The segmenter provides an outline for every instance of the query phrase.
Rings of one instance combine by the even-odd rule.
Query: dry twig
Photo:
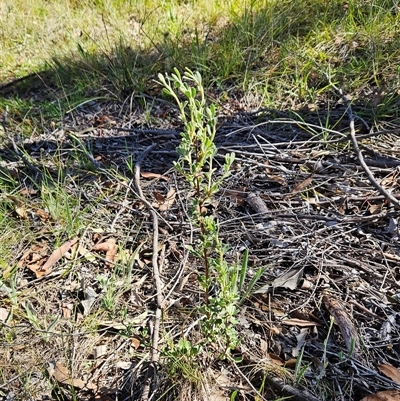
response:
[[[158,346],[159,338],[160,318],[161,320],[162,309],[161,278],[160,278],[158,262],[158,218],[154,209],[149,207],[149,211],[152,217],[153,227],[153,250],[152,261],[153,271],[156,289],[156,307],[152,337],[152,349],[150,363],[147,370],[145,383],[141,399],[143,401],[147,401],[153,398],[154,393],[150,395],[151,387],[153,380],[157,373],[157,366],[159,358]],[[140,170],[141,162],[155,145],[148,146],[143,153],[138,159],[135,165],[135,185],[138,196],[147,207],[148,203],[145,198],[140,185]]]
[[[356,137],[354,119],[354,115],[350,104],[348,100],[344,95],[342,90],[340,88],[339,92],[347,108],[347,112],[350,120],[349,129],[350,127],[350,136],[354,151],[358,160],[360,164],[367,176],[369,180],[376,190],[381,194],[391,203],[398,209],[400,209],[400,202],[391,194],[382,187],[376,180],[371,171],[368,167],[360,150]]]
[[[283,379],[272,375],[268,375],[266,379],[268,383],[280,391],[290,395],[290,400],[303,401],[320,401],[320,399],[315,397],[307,391],[304,390],[302,391],[295,388],[286,383]]]

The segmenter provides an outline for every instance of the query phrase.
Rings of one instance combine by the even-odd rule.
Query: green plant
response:
[[[297,359],[295,367],[294,375],[295,381],[296,386],[298,386],[303,378],[308,368],[308,364],[302,365],[304,353],[304,347],[302,347]]]
[[[183,77],[176,68],[173,75],[165,77],[159,73],[159,79],[163,86],[166,93],[174,98],[179,108],[180,117],[186,127],[182,134],[182,140],[177,150],[180,157],[179,161],[175,163],[175,168],[187,181],[195,192],[195,196],[190,211],[193,222],[201,229],[201,244],[197,247],[191,249],[194,254],[204,260],[205,274],[201,279],[201,283],[205,291],[205,303],[209,305],[210,265],[215,260],[210,258],[210,253],[213,248],[218,255],[217,262],[222,262],[223,255],[225,250],[218,238],[218,227],[214,218],[206,214],[205,210],[212,197],[218,190],[222,182],[229,174],[231,165],[234,159],[234,154],[226,154],[222,176],[215,180],[215,172],[214,161],[217,151],[214,141],[216,130],[216,109],[214,105],[207,106],[201,76],[198,72],[187,70]],[[186,97],[186,101],[181,101],[179,93]]]
[[[119,290],[118,286],[117,279],[114,274],[102,274],[97,276],[97,278],[99,285],[102,290],[102,296],[101,300],[103,308],[109,312],[114,314],[116,310],[118,297],[120,295],[118,290]]]
[[[7,275],[7,280],[0,279],[0,292],[7,296],[13,308],[17,308],[19,303],[18,297],[19,293],[17,287],[17,268],[18,267],[14,266],[8,270],[1,272],[3,278]],[[1,263],[1,258],[0,261]]]
[[[202,350],[200,345],[193,345],[190,341],[184,338],[182,338],[175,344],[170,343],[165,352],[165,356],[168,358],[169,364],[168,364],[170,376],[174,378],[183,377],[192,383],[196,385],[201,382],[201,376],[199,372],[197,364],[195,363],[195,359],[200,353]]]
[[[326,368],[328,367],[329,363],[328,359],[327,358],[327,347],[329,339],[333,327],[334,321],[334,319],[331,315],[330,319],[330,323],[327,335],[324,341],[324,349],[321,364],[321,368],[319,373],[317,377],[317,379],[321,379],[325,376]]]
[[[205,273],[199,276],[199,282],[204,291],[205,302],[198,311],[202,314],[202,330],[208,343],[218,342],[223,348],[234,348],[239,342],[236,330],[238,308],[247,268],[247,253],[241,268],[237,264],[229,265],[225,258],[227,246],[223,244],[219,237],[219,228],[218,221],[206,211],[212,197],[219,189],[224,179],[228,177],[235,155],[231,153],[226,155],[224,163],[218,177],[215,158],[217,151],[214,141],[216,133],[216,125],[217,121],[215,104],[207,105],[201,74],[187,69],[182,77],[176,68],[173,74],[165,77],[159,74],[159,80],[167,94],[173,97],[177,104],[180,112],[180,116],[185,128],[182,134],[182,140],[177,150],[181,158],[175,164],[175,168],[186,180],[194,192],[190,213],[190,217],[194,225],[200,229],[200,237],[196,244],[190,247],[191,253],[203,263]],[[185,100],[181,100],[181,94]]]
[[[49,324],[47,321],[47,317],[45,316],[40,320],[32,305],[28,302],[23,305],[26,315],[27,319],[32,326],[42,338],[46,342],[50,340],[52,331],[58,322],[59,320],[59,316],[55,316]]]

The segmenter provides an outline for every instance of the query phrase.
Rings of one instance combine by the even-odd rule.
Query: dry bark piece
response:
[[[357,331],[351,319],[342,305],[335,299],[329,296],[325,295],[323,297],[323,302],[325,306],[329,312],[333,317],[335,322],[339,327],[346,345],[346,347],[349,352],[353,351],[353,354],[356,359],[361,359],[362,352]]]
[[[254,193],[249,193],[246,199],[247,202],[252,209],[258,214],[268,213],[268,209],[265,203],[259,196]]]

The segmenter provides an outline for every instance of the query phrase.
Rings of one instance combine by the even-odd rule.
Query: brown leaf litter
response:
[[[252,113],[241,112],[221,118],[216,141],[218,149],[217,165],[228,151],[237,153],[231,175],[204,212],[219,218],[221,239],[229,246],[227,257],[231,266],[242,258],[244,248],[250,249],[247,283],[261,266],[264,272],[255,292],[242,306],[237,329],[242,337],[242,346],[233,352],[235,362],[219,359],[211,348],[198,365],[209,380],[200,391],[184,380],[168,382],[167,360],[160,358],[158,388],[153,389],[167,400],[204,397],[227,400],[235,390],[240,399],[274,399],[287,395],[303,401],[320,399],[322,390],[349,400],[395,400],[399,390],[398,371],[400,367],[399,236],[399,211],[372,187],[348,143],[346,109],[339,105],[330,111],[330,119],[342,121],[343,131],[326,131],[318,126],[322,111],[305,114],[302,122],[291,120],[290,115],[262,110]],[[24,145],[33,163],[36,159],[55,175],[53,156],[58,155],[72,170],[64,188],[72,198],[85,200],[79,210],[82,223],[74,238],[58,230],[58,247],[50,233],[58,228],[46,214],[38,193],[19,193],[17,200],[9,199],[16,221],[28,225],[33,235],[15,248],[16,281],[15,288],[22,303],[31,305],[31,320],[22,319],[13,309],[11,283],[1,287],[3,328],[8,334],[9,343],[1,345],[3,377],[16,394],[24,385],[32,392],[49,392],[48,382],[44,373],[50,360],[58,361],[58,373],[52,376],[67,399],[72,385],[78,399],[140,399],[143,389],[145,367],[151,351],[150,338],[155,310],[155,285],[153,279],[153,224],[150,211],[157,214],[159,221],[159,243],[157,249],[164,304],[160,349],[184,336],[196,343],[201,336],[193,309],[202,304],[197,277],[203,266],[186,251],[198,232],[186,221],[192,195],[186,183],[172,171],[181,126],[174,111],[163,105],[163,114],[151,129],[140,129],[143,110],[112,103],[103,105],[100,117],[88,106],[73,111],[64,118],[62,131],[54,131],[54,140],[43,137],[39,143],[27,141]],[[368,127],[369,138],[358,137],[366,162],[377,181],[400,200],[397,170],[400,144],[394,132],[376,134],[377,128]],[[149,204],[144,207],[131,183],[132,173],[126,165],[129,158],[137,159],[151,144],[155,144],[143,162],[142,189]],[[84,141],[90,139],[95,172],[71,157],[77,145],[69,133],[77,134],[89,128],[83,136],[74,135]],[[35,372],[38,385],[26,384],[16,366],[23,366],[26,372]],[[12,168],[24,169],[20,160],[12,160]],[[65,268],[52,275],[61,259]],[[107,285],[99,286],[99,276]],[[329,332],[331,316],[335,323]],[[392,120],[390,128],[400,122]]]

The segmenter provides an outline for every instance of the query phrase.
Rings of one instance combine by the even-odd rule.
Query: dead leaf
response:
[[[65,319],[70,319],[72,315],[72,312],[74,308],[74,304],[72,303],[64,304],[63,302],[62,307],[62,317]]]
[[[392,187],[394,187],[398,184],[399,180],[398,178],[399,172],[396,168],[394,171],[394,172],[385,177],[382,181],[381,179],[380,185],[385,189],[395,189]]]
[[[26,203],[27,202],[23,201],[16,196],[12,195],[8,195],[7,198],[12,202],[14,206],[14,210],[20,218],[24,219],[28,219],[28,217],[26,207]]]
[[[383,391],[373,394],[367,396],[361,399],[360,401],[400,401],[400,391],[396,390],[389,390],[387,391]]]
[[[43,256],[41,254],[37,253],[36,254],[35,252],[30,254],[29,262],[30,264],[35,263],[43,259]],[[44,263],[44,262],[40,264],[41,265],[45,264]]]
[[[6,322],[9,317],[10,313],[7,309],[3,308],[0,308],[0,322]]]
[[[28,266],[35,274],[37,278],[41,278],[47,275],[51,272],[52,268],[52,267],[57,261],[61,259],[66,252],[68,252],[73,245],[78,242],[78,238],[77,237],[72,240],[68,241],[54,251],[53,252],[47,260],[45,264],[44,265],[40,267],[40,266],[35,270],[30,266]]]
[[[313,283],[305,279],[303,279],[301,283],[300,289],[301,288],[303,290],[307,290],[313,288]]]
[[[153,178],[157,178],[162,179],[168,182],[169,180],[169,178],[164,176],[161,174],[151,172],[147,172],[141,171],[140,174],[143,178],[151,179]]]
[[[28,219],[28,215],[25,206],[20,206],[15,208],[15,212],[17,213],[20,218],[24,219]]]
[[[115,366],[120,369],[124,370],[128,370],[132,368],[133,363],[128,361],[118,361]],[[112,399],[111,401],[113,401]]]
[[[78,254],[82,256],[90,262],[94,263],[96,260],[96,256],[88,250],[82,246],[80,245],[77,250]]]
[[[57,362],[54,368],[54,372],[52,372],[52,376],[60,383],[65,384],[70,384],[71,382],[70,373],[67,367],[66,368],[62,362]]]
[[[371,214],[372,215],[381,213],[383,209],[383,204],[381,204],[375,205],[373,204],[369,206],[369,209],[368,209]]]
[[[54,370],[51,374],[55,379],[55,380],[61,384],[71,385],[77,388],[82,389],[86,388],[87,389],[95,389],[97,386],[92,383],[86,383],[82,380],[72,378],[69,369],[61,362],[57,362],[54,368]]]
[[[297,342],[297,346],[292,349],[292,356],[295,358],[297,358],[300,352],[301,348],[303,348],[304,345],[306,341],[306,339],[309,334],[309,330],[308,328],[304,328],[299,331],[301,332],[296,335]]]
[[[116,240],[113,238],[108,238],[105,242],[99,243],[95,245],[92,249],[94,251],[99,251],[106,252],[106,256],[105,259],[109,262],[114,263],[116,259],[116,257],[118,253],[118,247],[116,244]]]
[[[290,358],[290,359],[286,361],[284,365],[286,369],[287,368],[294,369],[297,364],[298,360],[295,358]]]
[[[269,178],[276,182],[282,186],[287,186],[287,181],[281,176],[276,175],[272,174],[267,174],[268,178]]]
[[[38,275],[37,273],[42,269],[43,263],[35,263],[31,264],[27,264],[26,267],[33,272],[36,276],[38,279]]]
[[[19,194],[22,196],[36,195],[38,192],[39,191],[31,188],[25,188],[21,190],[20,189]]]
[[[108,252],[110,250],[110,246],[111,244],[107,241],[99,243],[98,243],[92,247],[92,250],[95,251],[104,252]]]
[[[107,354],[108,348],[106,344],[104,344],[94,347],[92,354],[93,353],[94,360],[95,359],[97,359]]]
[[[117,256],[118,251],[118,247],[116,244],[116,240],[112,238],[111,238],[106,241],[109,243],[110,248],[106,253],[106,257],[105,257],[107,261],[114,263]]]
[[[134,337],[133,337],[130,339],[132,347],[136,350],[139,348],[140,344],[140,340]]]
[[[276,326],[272,326],[270,329],[271,334],[280,335],[282,331],[282,329],[281,328]]]
[[[285,197],[286,199],[294,196],[305,189],[307,187],[312,183],[313,178],[314,174],[310,174],[307,178],[295,186],[291,192]]]
[[[50,214],[44,210],[42,209],[36,209],[35,212],[42,222],[47,222],[50,218]]]
[[[162,203],[166,200],[165,199],[164,195],[163,195],[157,191],[153,191],[153,195],[156,199],[158,203]]]
[[[281,321],[282,324],[292,326],[306,327],[313,326],[320,326],[320,324],[316,322],[310,320],[306,320],[294,318],[292,319],[286,319]]]
[[[93,288],[89,286],[83,290],[84,296],[85,299],[81,301],[84,310],[82,315],[86,316],[88,315],[92,306],[96,300],[96,299],[98,295]]]
[[[284,360],[278,356],[274,354],[270,353],[268,353],[269,358],[270,358],[273,363],[279,366],[284,366],[285,364]]]
[[[214,401],[229,401],[230,397],[226,395],[224,389],[229,388],[232,384],[232,380],[223,372],[222,372],[216,377],[215,378],[215,385],[213,386],[208,390],[208,394],[210,398]]]
[[[32,244],[31,249],[34,252],[47,252],[47,248],[48,248],[46,243],[43,242],[39,244]]]
[[[268,345],[267,341],[266,341],[262,338],[260,338],[260,349],[264,355],[267,355],[268,353]]]
[[[380,372],[382,373],[391,379],[396,383],[400,384],[400,371],[393,366],[388,364],[379,364],[377,366]]]
[[[96,116],[93,121],[93,125],[96,127],[101,128],[108,127],[116,124],[116,121],[108,116],[104,115],[100,116]]]
[[[230,200],[239,206],[244,206],[245,202],[244,191],[239,189],[236,190],[232,189],[227,189],[223,194],[230,198]]]
[[[303,272],[303,268],[298,269],[290,271],[287,273],[275,279],[272,284],[273,288],[278,288],[278,287],[291,289],[292,290],[296,289],[301,278],[302,278]]]
[[[142,266],[143,262],[145,264],[150,264],[152,261],[153,253],[153,249],[151,248],[145,248],[141,250],[138,255],[138,258],[136,259],[139,265]],[[162,247],[162,244],[159,244],[158,251],[160,251]]]
[[[175,199],[176,193],[175,189],[171,188],[168,192],[165,201],[159,206],[159,210],[161,211],[165,211],[169,209],[173,204]]]
[[[99,395],[95,395],[95,399],[93,400],[98,401],[113,401],[115,400],[106,394],[97,394]],[[132,363],[129,364],[132,365]]]

